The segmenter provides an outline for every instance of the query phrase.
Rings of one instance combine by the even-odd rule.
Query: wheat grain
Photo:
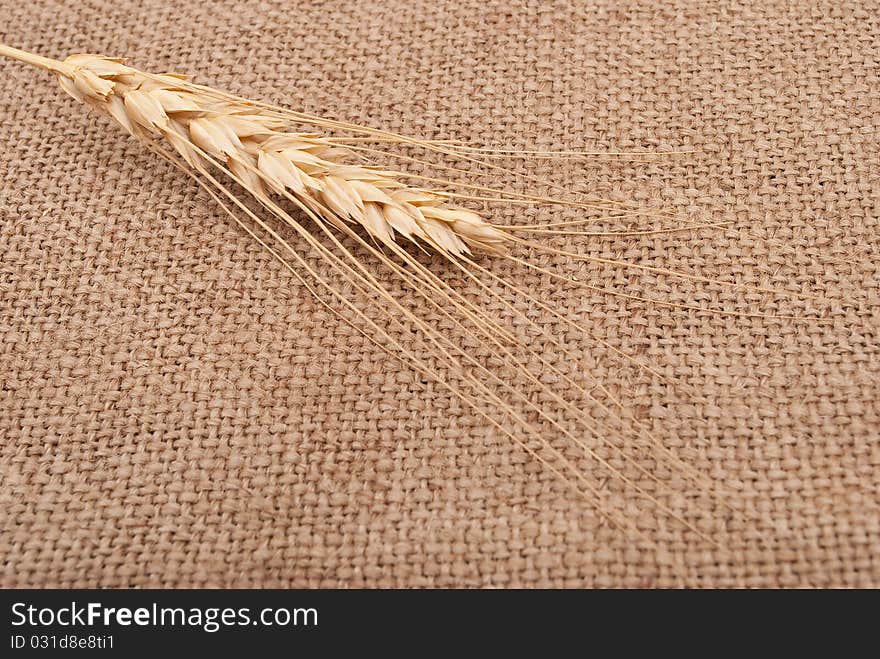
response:
[[[471,247],[490,252],[501,252],[510,237],[501,229],[489,224],[473,211],[447,206],[444,194],[405,185],[391,172],[350,162],[352,152],[313,134],[287,132],[284,120],[254,110],[252,106],[230,98],[219,98],[189,84],[180,76],[147,74],[123,64],[119,59],[76,53],[54,67],[63,89],[76,99],[109,115],[133,136],[143,139],[162,137],[194,168],[202,168],[210,157],[225,165],[235,180],[257,198],[264,201],[269,194],[293,195],[329,223],[350,222],[361,225],[371,237],[388,246],[398,237],[421,242],[452,256],[468,253]]]

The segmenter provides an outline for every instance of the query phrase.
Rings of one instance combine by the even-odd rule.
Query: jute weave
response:
[[[824,323],[718,317],[623,301],[502,269],[613,344],[653,363],[685,386],[675,391],[633,380],[632,406],[692,465],[727,484],[754,519],[749,525],[708,509],[723,546],[715,546],[657,515],[635,492],[619,489],[620,505],[655,545],[635,547],[545,469],[440,388],[399,365],[318,305],[301,285],[228,220],[199,188],[62,94],[51,77],[8,61],[0,62],[0,586],[83,587],[880,586],[880,388],[878,211],[880,207],[880,5],[873,1],[805,2],[571,1],[179,2],[146,1],[4,2],[0,8],[0,41],[56,58],[83,51],[127,56],[138,68],[192,73],[202,82],[240,94],[400,132],[521,148],[632,150],[693,149],[692,154],[645,162],[539,163],[527,172],[601,194],[670,208],[693,221],[734,221],[736,229],[597,243],[596,253],[759,283],[768,280],[833,300]],[[620,381],[620,369],[573,340],[555,317],[537,315],[543,326],[582,354],[600,380]],[[700,288],[638,274],[642,288],[687,304]],[[601,265],[569,263],[581,279],[620,283],[637,274]],[[674,497],[682,478],[662,471],[667,497]]]

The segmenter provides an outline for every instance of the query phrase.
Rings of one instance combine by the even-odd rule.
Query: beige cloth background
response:
[[[642,357],[690,388],[685,393],[633,376],[547,315],[539,323],[579,353],[600,380],[635,388],[628,402],[683,457],[732,491],[733,516],[706,496],[691,496],[676,473],[658,468],[658,497],[691,511],[691,519],[719,542],[717,547],[670,520],[586,459],[578,463],[652,543],[638,542],[605,524],[590,505],[444,391],[399,366],[317,305],[297,282],[227,219],[199,189],[61,93],[50,76],[15,63],[0,62],[0,268],[0,548],[2,586],[170,586],[357,587],[464,586],[880,586],[880,471],[878,209],[880,202],[880,6],[875,2],[419,2],[57,2],[4,2],[0,8],[1,42],[56,57],[83,51],[128,56],[138,68],[194,73],[204,83],[297,108],[413,134],[470,139],[481,144],[615,150],[693,148],[697,153],[648,163],[538,164],[528,171],[586,190],[668,207],[696,221],[735,221],[734,229],[580,244],[598,254],[812,293],[832,303],[785,301],[778,308],[758,297],[587,263],[566,265],[581,278],[686,302],[714,300],[743,311],[821,313],[830,323],[728,318],[634,303],[561,285],[497,265],[617,346]]]

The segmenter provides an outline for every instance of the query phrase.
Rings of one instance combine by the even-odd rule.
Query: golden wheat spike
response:
[[[0,44],[0,53],[56,73],[63,89],[74,98],[110,116],[133,136],[142,139],[164,138],[194,169],[200,170],[212,159],[224,166],[236,181],[262,202],[269,194],[292,195],[326,221],[336,225],[341,221],[359,224],[374,239],[388,246],[398,237],[420,241],[449,256],[465,255],[472,248],[489,252],[502,252],[510,236],[502,229],[490,224],[471,211],[446,205],[446,195],[405,185],[392,173],[350,162],[350,151],[317,135],[287,131],[287,122],[270,113],[256,111],[253,105],[189,83],[184,76],[170,74],[154,75],[126,66],[120,59],[88,54],[74,54],[59,62]]]
[[[526,268],[561,277],[510,253],[524,247],[569,255],[517,237],[514,232],[540,231],[557,224],[505,226],[490,223],[475,212],[451,205],[454,199],[499,203],[562,204],[581,209],[613,211],[616,217],[654,215],[663,221],[671,218],[600,198],[578,201],[456,183],[474,195],[416,187],[404,181],[419,180],[447,188],[452,182],[363,164],[361,154],[391,155],[379,150],[358,146],[361,141],[419,147],[496,170],[507,170],[479,158],[494,152],[443,141],[427,141],[286,110],[191,83],[185,76],[144,72],[125,65],[121,59],[79,53],[60,61],[0,45],[1,54],[55,73],[66,93],[109,117],[153,151],[196,179],[236,222],[296,276],[306,275],[317,285],[308,287],[324,305],[326,295],[371,329],[370,341],[423,374],[428,374],[593,503],[607,520],[623,529],[629,525],[603,502],[604,497],[574,464],[544,436],[548,428],[577,450],[692,531],[702,534],[689,520],[668,506],[593,448],[602,445],[648,480],[662,483],[618,444],[626,436],[641,441],[659,459],[681,470],[692,483],[711,492],[716,487],[660,443],[603,387],[605,402],[500,325],[488,310],[469,301],[403,250],[400,238],[431,247],[508,309],[517,309],[477,277],[483,273],[504,290],[542,308],[544,303],[478,265],[470,256],[471,250],[499,254]],[[389,322],[407,322],[421,334],[431,355],[428,362],[412,353],[350,303],[332,282],[309,266],[296,249],[215,176],[218,169],[254,197],[265,212],[294,230],[323,260],[333,276],[379,307]],[[491,370],[446,334],[417,316],[391,294],[337,238],[334,229],[359,245],[466,339],[475,340],[516,377],[510,380]],[[316,226],[330,244],[324,244],[280,206],[283,201],[293,202]],[[292,129],[303,125],[358,134],[345,138]],[[558,390],[545,384],[529,364],[537,364],[565,386]],[[576,357],[535,324],[546,343],[563,352],[577,368]],[[259,238],[241,217],[248,218],[277,245],[278,251]],[[437,366],[460,377],[465,389],[446,383]],[[663,273],[706,283],[714,282],[698,276],[662,269]],[[533,438],[556,464],[548,462],[523,439]],[[502,417],[495,418],[485,408],[496,408]],[[580,429],[576,433],[566,422],[566,416]],[[531,393],[553,404],[538,403]],[[533,152],[546,158],[551,152]]]

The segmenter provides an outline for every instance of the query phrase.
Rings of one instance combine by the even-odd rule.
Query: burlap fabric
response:
[[[12,62],[0,62],[0,268],[0,555],[3,586],[189,587],[632,586],[880,586],[880,450],[877,245],[880,147],[880,6],[875,2],[394,2],[20,2],[2,1],[1,42],[55,57],[86,51],[128,56],[138,68],[196,73],[198,81],[254,97],[402,132],[522,147],[629,149],[693,148],[696,154],[648,164],[540,164],[528,171],[578,187],[665,206],[697,221],[736,221],[736,230],[617,241],[596,248],[608,255],[800,290],[835,300],[830,306],[790,303],[795,312],[822,308],[830,323],[732,319],[610,299],[499,267],[615,344],[656,364],[689,388],[635,387],[633,405],[682,456],[727,485],[751,521],[745,522],[704,501],[714,545],[657,514],[632,488],[619,489],[617,503],[654,544],[635,543],[603,522],[589,505],[449,394],[397,364],[314,302],[300,284],[229,221],[195,185],[61,93],[48,75]],[[645,291],[689,303],[699,289],[595,264],[570,264],[582,278],[623,286],[634,276]],[[570,341],[600,378],[614,379],[620,371],[591,352],[596,346]],[[606,489],[614,484],[586,461],[583,470]],[[538,315],[544,329],[566,338],[556,318]],[[668,498],[683,480],[661,469]]]

